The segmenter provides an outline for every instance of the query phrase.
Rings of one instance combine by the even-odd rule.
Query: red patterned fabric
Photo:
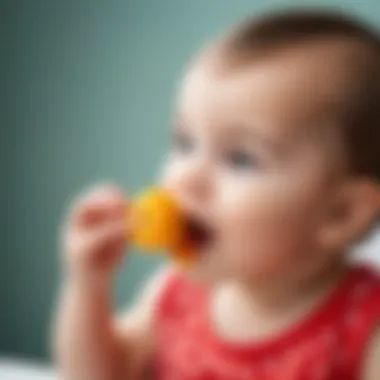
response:
[[[171,278],[160,302],[157,315],[157,371],[158,379],[167,380],[288,380],[358,380],[362,362],[369,339],[376,328],[380,317],[380,277],[368,268],[357,267],[352,269],[338,287],[317,310],[312,311],[307,318],[277,339],[265,343],[244,345],[230,344],[220,339],[214,334],[209,320],[207,294],[205,290],[184,277],[178,276]]]

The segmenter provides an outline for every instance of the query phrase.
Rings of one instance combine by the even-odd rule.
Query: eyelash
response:
[[[261,167],[259,160],[252,154],[242,149],[235,149],[224,152],[222,157],[222,161],[231,169],[240,171],[244,171],[257,169]],[[182,155],[187,155],[192,153],[197,148],[197,144],[194,138],[187,134],[183,132],[178,132],[174,134],[173,143],[174,151]]]
[[[254,155],[242,150],[235,149],[237,150],[232,150],[227,154],[225,158],[229,167],[234,170],[243,171],[256,169],[260,167],[259,161]]]

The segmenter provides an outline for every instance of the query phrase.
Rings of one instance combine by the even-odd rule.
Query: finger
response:
[[[123,202],[118,203],[106,200],[97,203],[84,208],[78,211],[75,218],[75,222],[79,227],[83,227],[90,228],[98,225],[104,222],[125,218],[126,208]]]
[[[109,219],[113,219],[124,216],[126,210],[125,205],[126,200],[124,194],[119,190],[112,187],[104,187],[102,188],[98,188],[79,199],[73,207],[72,216],[71,220],[76,224],[82,226],[91,226],[98,223],[103,220]]]
[[[110,245],[119,243],[122,244],[126,241],[128,235],[124,221],[117,221],[108,223],[99,227],[94,231],[92,231],[89,237],[88,242],[89,247],[88,251],[98,250]]]
[[[102,185],[98,185],[88,190],[88,189],[79,194],[74,200],[73,204],[73,208],[79,208],[88,206],[92,204],[96,204],[96,203],[105,199],[118,199],[120,200],[124,198],[124,195],[121,189],[119,189],[116,185],[110,184],[106,184]]]

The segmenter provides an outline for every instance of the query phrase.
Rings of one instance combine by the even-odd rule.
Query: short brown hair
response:
[[[342,121],[350,168],[353,174],[380,180],[380,80],[380,38],[376,31],[365,23],[339,11],[325,10],[293,10],[284,11],[258,18],[252,18],[248,20],[222,40],[220,52],[230,58],[245,59],[249,61],[250,57],[293,47],[296,44],[312,42],[332,38],[352,41],[359,44],[368,53],[365,59],[365,65],[362,65],[355,95],[349,104],[345,104],[346,109],[341,111]]]

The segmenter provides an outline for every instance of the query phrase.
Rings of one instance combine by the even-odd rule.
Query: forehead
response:
[[[202,60],[189,71],[182,84],[179,100],[179,111],[184,118],[200,125],[253,125],[265,127],[268,132],[287,134],[302,133],[309,127],[327,122],[332,110],[340,103],[344,102],[344,96],[352,73],[346,62],[351,62],[355,54],[354,49],[332,43],[321,46],[314,45],[293,50],[247,64],[235,69],[217,69],[216,60]]]

